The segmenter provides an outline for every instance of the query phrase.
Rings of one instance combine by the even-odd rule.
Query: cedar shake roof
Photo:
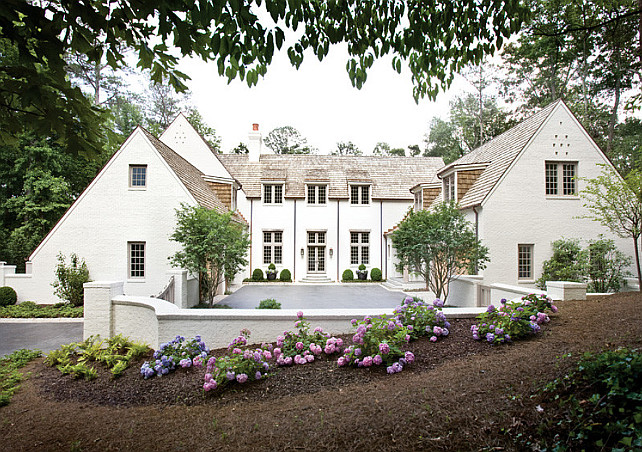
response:
[[[216,210],[221,213],[230,211],[218,198],[207,182],[203,178],[203,173],[165,144],[159,140],[141,126],[141,130],[160,155],[167,163],[183,184],[196,200],[198,204],[206,208]],[[237,212],[233,212],[233,219],[239,223],[247,224],[246,220]]]
[[[409,189],[420,180],[432,180],[439,169],[443,167],[443,160],[439,157],[388,157],[313,155],[278,155],[262,154],[258,162],[250,162],[247,154],[217,154],[216,156],[232,176],[240,182],[248,198],[261,198],[261,182],[285,182],[285,198],[305,198],[305,183],[325,182],[329,184],[328,197],[336,199],[349,199],[348,184],[353,183],[364,183],[372,185],[371,198],[376,199],[388,199],[409,200],[414,198]]]
[[[467,192],[459,202],[462,208],[472,207],[480,204],[485,199],[526,145],[540,128],[553,111],[563,101],[559,100],[554,102],[507,131],[448,165],[439,171],[440,175],[456,167],[460,170],[465,170],[467,165],[473,165],[486,164],[487,166]]]

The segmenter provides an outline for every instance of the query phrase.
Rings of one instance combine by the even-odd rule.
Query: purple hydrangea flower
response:
[[[243,373],[236,375],[236,380],[237,382],[242,384],[246,382],[248,380],[248,376],[244,373]]]

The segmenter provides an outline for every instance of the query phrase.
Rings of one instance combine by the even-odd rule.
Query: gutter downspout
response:
[[[473,206],[472,209],[475,215],[475,236],[476,240],[479,240],[479,223],[478,212],[476,209],[477,206]],[[478,266],[476,262],[475,265],[475,274],[478,274]]]
[[[296,197],[294,200],[294,218],[293,223],[294,221],[293,228],[293,278],[293,282],[296,282],[296,264],[297,258],[296,260],[297,255],[296,250],[297,252],[296,245],[296,237],[297,233],[296,224]]]
[[[336,256],[337,278],[336,279],[338,283],[340,281],[339,277],[340,267],[339,268],[340,263],[339,256],[340,256],[339,252],[340,250],[339,246],[340,236],[340,201],[341,200],[337,199],[337,233],[336,252]]]
[[[253,199],[250,199],[250,207],[251,205],[250,214],[250,223],[249,227],[250,231],[250,255],[249,262],[250,272],[250,276],[251,278],[252,270],[252,266],[253,244],[253,228],[252,230],[253,224]]]
[[[382,227],[383,221],[383,202],[384,201],[380,200],[380,264],[382,269],[383,267],[383,225]]]

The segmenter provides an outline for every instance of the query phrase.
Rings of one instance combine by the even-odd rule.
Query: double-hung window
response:
[[[351,205],[368,205],[370,202],[370,185],[350,185],[350,201]]]
[[[325,205],[327,202],[327,198],[326,194],[327,190],[327,185],[307,185],[307,200],[308,204]]]
[[[267,265],[271,263],[278,264],[282,264],[282,255],[283,233],[282,231],[263,231],[263,263]]]
[[[145,277],[145,248],[146,242],[128,242],[128,273],[129,279],[141,279]]]
[[[545,191],[546,195],[577,196],[577,186],[576,182],[577,172],[577,162],[545,162]]]
[[[444,201],[448,202],[451,201],[456,201],[455,173],[451,175],[444,178],[443,183]]]
[[[414,211],[418,211],[423,209],[423,189],[419,189],[415,192],[414,197]]]
[[[283,184],[263,184],[263,204],[283,204]]]
[[[351,244],[350,255],[350,259],[351,265],[369,264],[369,232],[350,232],[350,240]]]

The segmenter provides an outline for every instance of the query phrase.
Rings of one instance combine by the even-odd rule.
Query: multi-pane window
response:
[[[350,232],[350,243],[351,241],[350,257],[351,265],[369,264],[369,232]]]
[[[263,231],[263,263],[268,264],[272,263],[277,264],[282,264],[282,255],[283,231]]]
[[[320,205],[326,204],[327,196],[326,198],[327,185],[307,185],[307,200],[308,204],[322,204]]]
[[[263,200],[264,204],[283,204],[283,184],[264,184],[263,187],[263,195],[264,193]]]
[[[419,189],[414,195],[414,207],[415,211],[419,211],[419,210],[423,209],[423,190]]]
[[[370,185],[350,185],[350,201],[352,205],[366,205],[370,203]]]
[[[134,188],[146,188],[146,175],[147,165],[129,165],[129,187]]]
[[[518,279],[529,280],[533,279],[533,244],[518,244]]]
[[[128,263],[129,271],[128,269],[129,278],[133,279],[145,277],[145,242],[128,242]]]
[[[577,176],[577,163],[545,162],[545,175],[546,195],[558,195],[573,196],[577,195],[576,174]]]
[[[448,202],[449,201],[456,201],[455,188],[455,175],[453,174],[444,178],[444,188],[443,186],[444,194],[444,201]]]

